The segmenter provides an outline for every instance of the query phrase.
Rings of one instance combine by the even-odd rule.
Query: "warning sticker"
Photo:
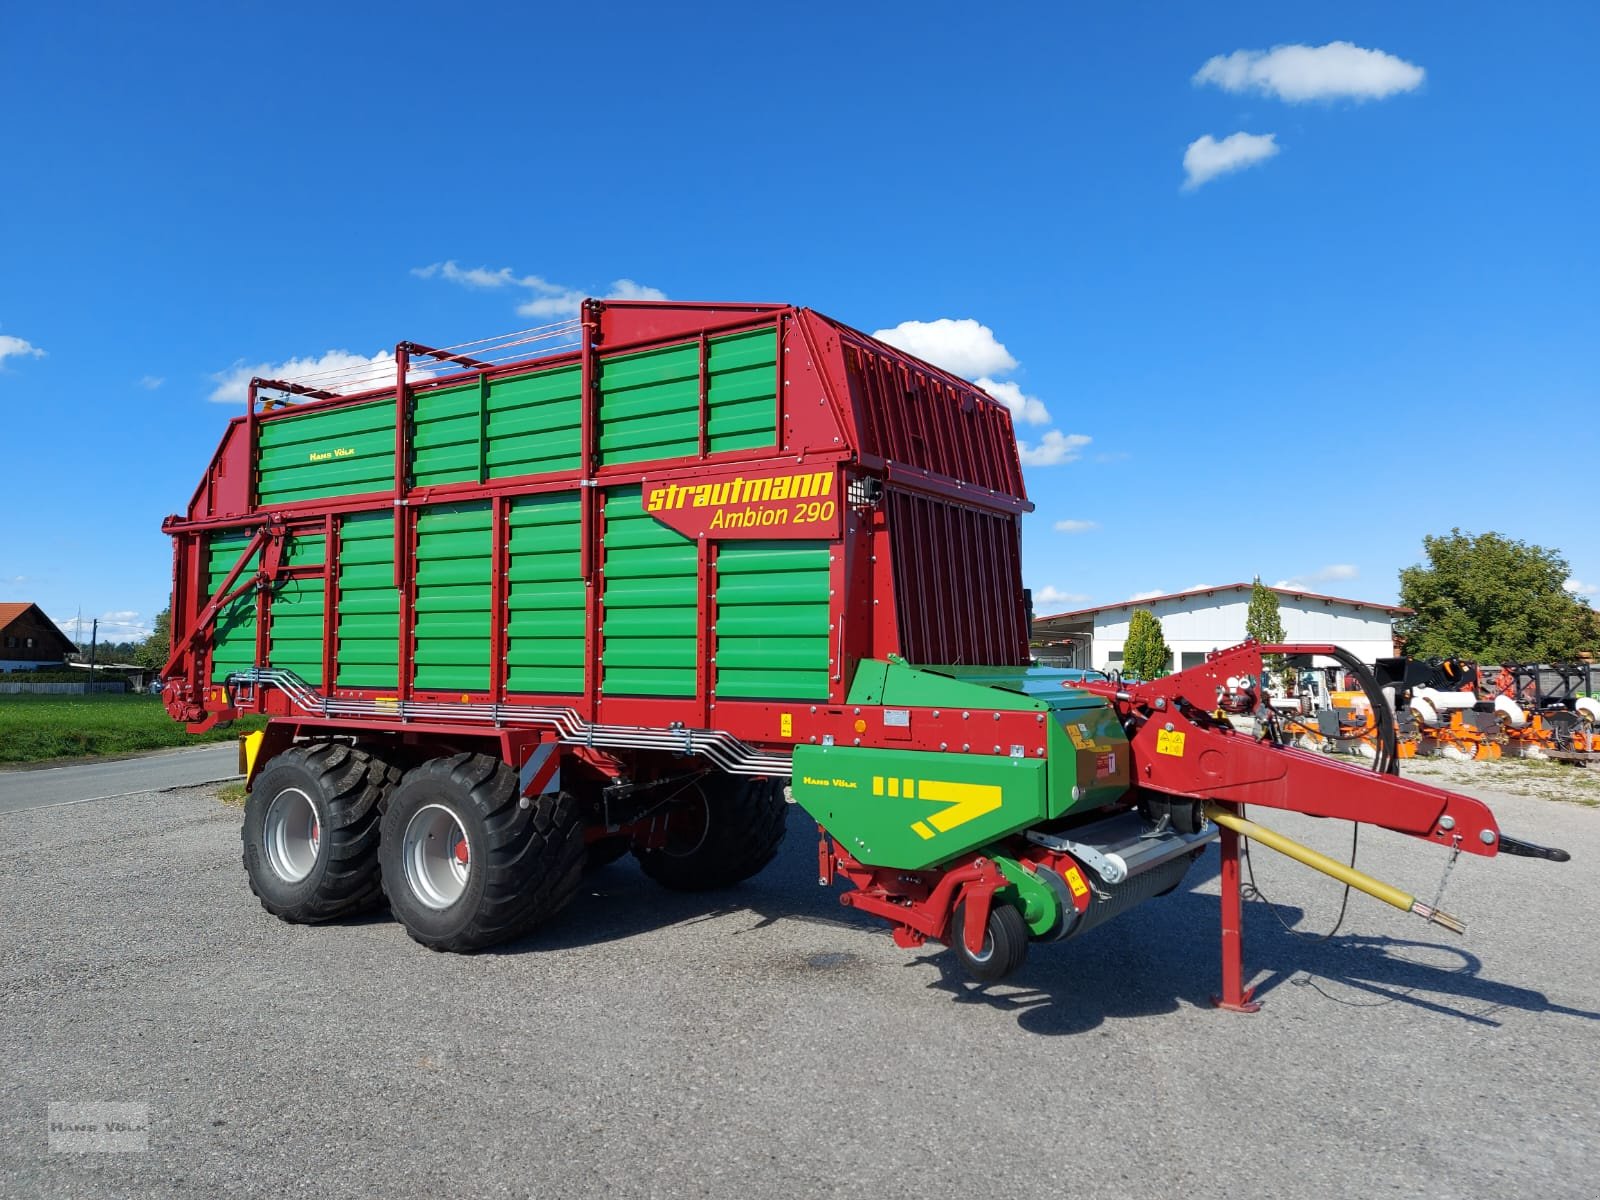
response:
[[[786,712],[780,713],[780,736],[784,738],[789,738],[793,736],[793,730],[792,713]]]
[[[1088,887],[1077,867],[1068,867],[1065,873],[1065,878],[1072,893],[1076,897],[1083,897],[1088,891]]]
[[[1162,730],[1158,732],[1156,750],[1157,754],[1179,757],[1184,756],[1186,734],[1181,731]]]

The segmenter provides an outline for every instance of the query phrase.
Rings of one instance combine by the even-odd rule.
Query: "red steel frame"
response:
[[[293,573],[325,580],[324,691],[332,698],[370,700],[381,693],[336,687],[337,540],[343,513],[390,510],[395,512],[401,643],[398,701],[455,702],[461,695],[413,690],[410,677],[416,512],[423,504],[487,499],[493,514],[491,690],[466,697],[513,713],[518,706],[565,706],[596,725],[716,729],[766,751],[819,742],[1002,755],[1021,744],[1030,757],[1046,754],[1045,713],[1000,710],[969,714],[913,707],[909,735],[884,740],[883,709],[845,704],[856,663],[900,652],[904,602],[932,602],[927,637],[941,645],[976,648],[997,664],[1027,661],[1019,562],[976,544],[980,513],[1008,521],[1014,546],[1018,513],[1028,509],[1007,411],[972,386],[807,310],[769,305],[697,305],[587,302],[580,350],[495,367],[406,342],[396,348],[396,468],[393,492],[259,508],[255,502],[254,449],[260,425],[313,407],[362,403],[382,394],[318,395],[288,410],[258,411],[256,382],[246,414],[231,423],[185,515],[163,526],[174,535],[173,655],[166,668],[168,709],[197,729],[250,709],[285,719],[271,726],[262,759],[299,733],[365,733],[422,745],[490,744],[513,765],[550,730],[506,725],[495,713],[458,722],[400,717],[328,720],[298,711],[273,687],[233,697],[211,684],[206,635],[219,609],[254,586],[258,591],[258,662],[268,663],[268,582],[283,577],[283,547],[294,530],[326,537],[325,564]],[[718,700],[710,661],[717,555],[710,538],[699,543],[700,658],[692,700],[603,695],[600,684],[603,487],[636,482],[690,480],[716,465],[758,461],[838,469],[841,498],[852,481],[872,480],[907,497],[952,503],[943,520],[892,540],[887,502],[844,506],[843,529],[832,550],[829,695],[818,701]],[[1248,643],[1209,655],[1205,664],[1148,684],[1082,686],[1105,697],[1127,729],[1135,774],[1128,805],[1141,790],[1241,807],[1247,803],[1375,824],[1456,850],[1493,856],[1500,840],[1493,815],[1475,800],[1255,738],[1210,716],[1235,677],[1261,677],[1263,652],[1320,653],[1330,647],[1262,647]],[[492,379],[538,368],[582,365],[580,472],[414,488],[407,476],[410,403],[423,388],[460,386],[459,372],[413,386],[406,379],[413,356],[428,356],[475,373],[484,392]],[[588,585],[585,691],[579,696],[504,693],[509,498],[576,488],[581,498],[581,572]],[[669,464],[597,464],[597,364],[604,355],[685,342],[701,347],[701,435],[696,454]],[[841,872],[858,886],[843,901],[890,920],[902,945],[951,936],[950,914],[966,898],[968,946],[979,947],[993,894],[1006,883],[996,864],[979,852],[922,873],[866,868],[824,837],[819,862],[824,882]],[[777,330],[777,445],[770,451],[709,453],[705,436],[707,340],[714,335],[763,327]],[[1238,835],[1222,834],[1223,1006],[1252,1008],[1243,973]],[[213,597],[206,594],[205,537],[223,531],[250,530],[250,542]],[[975,576],[947,580],[940,596],[896,594],[928,588],[919,561],[937,546],[944,539],[946,560]],[[569,745],[565,752],[594,773],[616,775],[622,764],[605,750]],[[1011,850],[1025,864],[1064,870],[1072,859],[1020,843]],[[993,601],[984,609],[945,603],[955,591],[977,589]],[[1161,735],[1182,734],[1183,754],[1160,748]],[[974,414],[977,432],[957,430],[958,414]],[[969,716],[981,718],[984,744],[974,744]],[[261,565],[242,582],[245,562],[259,550]]]
[[[677,724],[725,731],[756,748],[784,749],[796,743],[856,739],[856,715],[843,704],[857,661],[900,652],[902,634],[885,500],[868,509],[844,504],[844,526],[832,553],[829,693],[823,701],[773,702],[716,699],[710,655],[716,572],[714,547],[702,542],[699,688],[693,701],[602,694],[600,684],[601,490],[623,483],[691,481],[711,467],[768,464],[839,470],[846,480],[864,479],[956,506],[943,534],[976,537],[977,527],[960,519],[961,510],[985,513],[1011,524],[1028,508],[1007,410],[971,385],[806,309],[783,306],[590,301],[583,306],[580,349],[496,366],[404,341],[396,347],[395,477],[393,491],[261,507],[255,501],[254,449],[260,426],[314,409],[370,402],[383,390],[338,396],[294,385],[253,381],[246,414],[232,422],[184,517],[170,517],[164,527],[177,541],[174,600],[175,646],[201,647],[218,605],[205,595],[203,537],[214,530],[256,529],[272,557],[292,530],[336,531],[342,514],[389,510],[396,514],[395,577],[400,593],[400,676],[396,690],[336,688],[337,538],[329,535],[324,566],[328,620],[323,691],[332,698],[367,700],[379,695],[427,703],[459,701],[461,694],[417,691],[411,681],[416,511],[425,504],[488,499],[494,512],[493,645],[490,692],[468,694],[482,704],[571,706],[588,723],[665,728]],[[675,462],[597,464],[597,364],[603,357],[672,344],[701,346],[700,410],[708,403],[705,346],[713,336],[765,327],[777,331],[777,444],[769,451],[707,452],[703,421],[698,453]],[[492,379],[575,364],[582,367],[581,469],[565,473],[414,487],[408,477],[409,414],[419,391],[456,386],[475,375],[485,390]],[[582,572],[588,584],[585,693],[579,696],[504,693],[506,510],[508,498],[577,488],[582,499]],[[986,563],[993,578],[962,579],[953,586],[992,599],[985,612],[972,611],[963,645],[984,646],[994,662],[1026,662],[1027,649],[1019,562],[957,547],[957,561]],[[209,684],[209,656],[175,653],[168,669],[168,706],[196,729],[247,710],[304,720],[274,688],[237,703]],[[280,572],[265,559],[251,582],[260,588],[258,663],[269,666],[267,582]],[[422,382],[408,381],[414,361],[425,356],[464,370]],[[258,393],[270,387],[307,397],[306,402],[263,412]],[[930,717],[912,746],[951,740],[960,732]],[[1016,714],[1006,714],[994,738],[1008,745],[1032,735]],[[902,419],[916,421],[916,435],[888,436],[880,427]],[[892,378],[911,400],[900,402],[884,392]],[[790,737],[780,736],[781,716],[789,715]],[[919,463],[888,457],[889,452],[922,457]],[[997,613],[1010,638],[994,636]],[[913,538],[902,553],[926,552]],[[495,723],[486,720],[480,733],[492,737]],[[375,731],[396,722],[370,721]]]

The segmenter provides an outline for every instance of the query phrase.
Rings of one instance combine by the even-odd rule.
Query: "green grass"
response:
[[[265,718],[246,718],[225,729],[215,729],[204,735],[192,735],[169,717],[159,697],[141,694],[62,696],[24,694],[0,696],[0,763],[27,763],[77,757],[120,754],[129,752],[234,740],[240,732],[264,727]]]

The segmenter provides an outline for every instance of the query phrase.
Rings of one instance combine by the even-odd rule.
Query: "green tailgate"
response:
[[[581,573],[581,501],[576,491],[531,496],[512,503],[508,511],[509,563],[507,609],[507,691],[579,694],[585,683],[586,586]]]
[[[394,517],[392,511],[347,515],[340,523],[337,586],[337,683],[339,687],[370,689],[394,689],[398,683],[399,593],[394,584]]]
[[[607,694],[684,697],[695,696],[698,653],[698,559],[696,543],[659,522],[643,510],[639,486],[611,489],[604,496],[603,689]]]
[[[690,343],[601,359],[598,372],[599,410],[599,461],[606,465],[694,455],[699,453],[701,368],[699,343]],[[774,328],[765,328],[708,339],[706,351],[707,452],[712,453],[777,445],[777,336]]]
[[[582,368],[576,365],[493,381],[488,398],[488,439],[487,472],[490,479],[558,471],[578,471],[581,467],[581,420]]]
[[[259,502],[266,506],[324,497],[392,491],[394,484],[394,402],[393,398],[358,405],[289,415],[262,421],[258,431],[257,485]]]
[[[492,509],[487,501],[433,506],[420,512],[417,521],[414,675],[413,684],[418,690],[488,691],[491,647]]]
[[[830,543],[819,541],[729,542],[718,545],[716,564],[716,694],[721,698],[826,699],[829,684],[830,578]]]
[[[320,688],[323,682],[325,584],[322,578],[284,578],[273,588],[270,607],[269,642],[270,666],[292,671],[307,683]],[[296,537],[288,541],[284,562],[287,567],[320,567],[325,561],[326,540],[323,536]]]
[[[247,591],[219,611],[213,625],[212,662],[212,681],[221,682],[231,673],[256,667],[257,599],[254,591]],[[249,542],[251,535],[244,533],[211,534],[207,550],[208,596],[213,598]],[[249,580],[259,566],[260,554],[258,550],[233,581],[233,588]]]

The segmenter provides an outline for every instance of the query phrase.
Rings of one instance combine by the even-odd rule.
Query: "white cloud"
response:
[[[1275,156],[1279,151],[1274,134],[1255,135],[1236,131],[1219,141],[1208,134],[1191,143],[1187,148],[1183,160],[1186,177],[1183,190],[1194,190],[1219,175],[1247,168]]]
[[[1129,598],[1130,601],[1140,601],[1150,599],[1168,594],[1164,589],[1150,589],[1133,593]]]
[[[1417,89],[1426,77],[1424,69],[1386,52],[1358,47],[1350,42],[1338,41],[1315,47],[1299,44],[1278,46],[1269,51],[1243,50],[1209,59],[1192,78],[1196,85],[1213,84],[1231,93],[1253,91],[1291,102],[1340,99],[1371,100]]]
[[[144,375],[138,382],[138,386],[146,390],[154,390],[158,389],[163,385],[165,381],[164,377],[159,377],[148,375]]]
[[[217,385],[208,397],[212,402],[244,404],[250,378],[272,379],[289,382],[302,381],[321,390],[346,394],[394,384],[397,367],[392,353],[382,352],[369,357],[343,350],[331,350],[319,357],[294,358],[282,363],[235,364],[227,370],[211,376]],[[424,368],[413,368],[409,374],[412,379],[428,378],[437,372]]]
[[[552,318],[570,317],[577,314],[583,300],[593,293],[567,285],[554,283],[536,275],[518,275],[509,267],[490,269],[486,267],[462,268],[454,259],[412,269],[411,274],[424,279],[439,278],[474,290],[490,290],[504,288],[519,289],[527,292],[529,297],[515,307],[519,315]],[[668,297],[661,290],[623,277],[612,282],[599,298],[613,300],[664,300]]]
[[[36,358],[45,356],[46,352],[23,339],[12,335],[6,335],[0,334],[0,365],[9,357],[32,357]]]
[[[1024,394],[1017,383],[1009,381],[999,381],[983,376],[974,381],[976,385],[1009,409],[1014,421],[1035,425],[1049,424],[1051,418],[1045,404],[1037,397]]]
[[[51,618],[58,628],[69,637],[87,647],[92,637],[97,637],[98,644],[138,641],[148,637],[153,631],[152,623],[138,610],[118,610],[99,614],[98,634],[94,629],[93,614],[85,614],[80,618],[76,612]]]
[[[1032,598],[1036,614],[1049,606],[1072,605],[1083,604],[1090,599],[1089,595],[1062,591],[1051,584],[1033,591]]]
[[[1584,582],[1574,578],[1568,578],[1563,586],[1568,593],[1575,596],[1592,597],[1600,592],[1600,585]]]
[[[1336,563],[1325,566],[1317,570],[1290,578],[1276,581],[1272,586],[1292,590],[1311,590],[1312,585],[1336,581],[1344,581],[1353,580],[1359,577],[1359,569],[1351,564]]]
[[[1017,370],[1019,363],[986,325],[970,318],[941,318],[928,322],[912,320],[877,331],[871,336],[957,375],[967,378],[1008,409],[1015,425],[1047,426],[1052,418],[1042,399],[1025,393],[1017,382],[993,378]],[[1036,445],[1018,438],[1019,459],[1024,466],[1053,466],[1078,460],[1082,448],[1092,440],[1087,436],[1050,429],[1043,432]]]
[[[1099,523],[1094,521],[1074,519],[1065,519],[1054,522],[1054,530],[1062,533],[1074,534],[1092,531],[1099,529]]]
[[[1018,451],[1023,466],[1050,466],[1073,462],[1081,457],[1081,448],[1093,441],[1090,437],[1078,434],[1063,434],[1060,430],[1052,429],[1045,432],[1035,446],[1018,438]]]
[[[1007,373],[1016,369],[1018,362],[996,338],[991,329],[970,318],[955,319],[941,318],[930,322],[905,321],[894,327],[876,331],[872,336],[937,366],[968,379]]]

